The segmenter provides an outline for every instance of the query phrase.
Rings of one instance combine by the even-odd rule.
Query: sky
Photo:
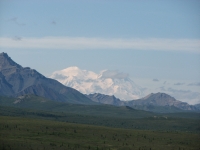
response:
[[[38,71],[47,77],[51,75],[54,71],[63,69],[72,66],[77,66],[81,69],[93,71],[97,73],[106,69],[126,73],[137,84],[147,89],[145,93],[158,92],[164,92],[173,96],[177,99],[191,104],[200,103],[200,8],[200,0],[146,0],[142,1],[136,0],[33,0],[0,0],[0,52],[6,52],[15,61],[24,67],[28,66]]]

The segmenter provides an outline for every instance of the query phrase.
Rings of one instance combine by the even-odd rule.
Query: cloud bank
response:
[[[200,52],[200,39],[169,39],[149,38],[145,39],[133,38],[128,39],[112,38],[97,38],[75,37],[53,37],[31,38],[27,38],[23,37],[22,40],[13,40],[13,38],[1,37],[0,40],[0,47],[3,48],[22,48],[27,49],[31,48],[50,49],[55,49],[76,50],[93,49],[91,50],[100,49],[119,49],[126,50],[124,49],[137,50],[143,50],[176,51],[183,51],[196,52]]]

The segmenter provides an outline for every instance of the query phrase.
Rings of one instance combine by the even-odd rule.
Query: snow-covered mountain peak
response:
[[[95,79],[99,76],[95,73],[90,71],[84,70],[82,70],[75,66],[71,67],[69,67],[65,69],[58,71],[53,72],[53,73],[50,77],[50,78],[54,78],[58,80],[65,80],[66,78],[70,78],[70,79],[74,78],[79,79]]]
[[[118,71],[104,70],[102,71],[98,74],[91,71],[83,70],[82,70],[77,67],[71,67],[58,71],[56,71],[49,77],[57,80],[63,84],[70,87],[74,88],[85,94],[98,93],[109,95],[113,95],[122,100],[130,100],[137,99],[143,96],[143,93],[140,87],[133,82],[129,77],[128,74],[122,73]]]
[[[62,73],[62,75],[69,76],[73,76],[82,75],[83,74],[82,69],[81,71],[78,67],[74,66],[72,67],[71,67],[58,71],[56,71],[57,74]]]

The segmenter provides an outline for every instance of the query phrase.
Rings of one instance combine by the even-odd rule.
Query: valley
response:
[[[28,67],[23,67],[16,63],[5,53],[1,53],[0,56],[0,142],[1,149],[83,149],[93,149],[97,150],[104,149],[135,149],[144,150],[155,149],[159,150],[178,149],[198,149],[200,146],[198,142],[200,138],[200,114],[198,105],[190,105],[184,102],[179,101],[167,94],[163,93],[152,93],[140,99],[127,101],[123,101],[116,97],[99,93],[89,94],[84,94],[70,87],[63,85],[57,81],[46,77],[35,70]]]
[[[151,130],[174,131],[181,131],[199,133],[200,131],[200,114],[197,112],[190,112],[168,113],[158,113],[145,111],[141,110],[137,110],[130,107],[123,107],[125,106],[118,107],[110,105],[87,105],[73,104],[61,102],[56,102],[39,97],[30,95],[19,104],[13,104],[17,100],[12,98],[0,97],[0,115],[5,116],[13,116],[29,118],[34,118],[51,120],[56,121],[66,122],[91,125],[104,126],[116,128],[134,129],[147,130]]]

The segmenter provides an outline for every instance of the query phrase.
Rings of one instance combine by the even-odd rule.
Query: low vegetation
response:
[[[54,149],[59,150],[64,150],[68,149],[75,150],[82,150],[80,149],[89,150],[112,150],[116,149],[121,150],[128,150],[130,149],[141,150],[196,150],[200,149],[199,139],[200,140],[199,134],[186,132],[172,131],[155,131],[123,129],[115,128],[102,127],[98,126],[87,125],[83,125],[72,123],[60,122],[47,120],[16,117],[0,116],[0,149],[4,150],[8,149],[23,150],[33,149],[34,150],[49,150]]]
[[[60,150],[82,150],[132,150],[200,150],[200,114],[193,112],[186,112],[162,114],[138,110],[128,107],[118,107],[106,105],[79,105],[52,101],[39,97],[33,96],[29,96],[24,99],[17,99],[5,97],[0,97],[0,149],[5,150]]]
[[[93,125],[110,127],[117,128],[131,129],[150,130],[171,131],[182,131],[189,132],[200,133],[200,119],[197,119],[197,118],[199,114],[190,114],[191,118],[172,117],[172,113],[171,116],[157,114],[157,116],[146,117],[142,118],[129,117],[117,117],[111,113],[110,116],[96,115],[91,113],[91,115],[86,114],[78,112],[77,113],[73,112],[74,113],[62,112],[52,112],[37,110],[33,110],[29,109],[19,108],[0,106],[0,115],[3,116],[13,116],[31,118],[35,118],[56,121],[73,123],[82,124],[86,124]],[[182,116],[183,114],[175,114],[178,116]],[[192,119],[192,115],[194,116]],[[187,116],[187,114],[184,114],[185,115]]]

